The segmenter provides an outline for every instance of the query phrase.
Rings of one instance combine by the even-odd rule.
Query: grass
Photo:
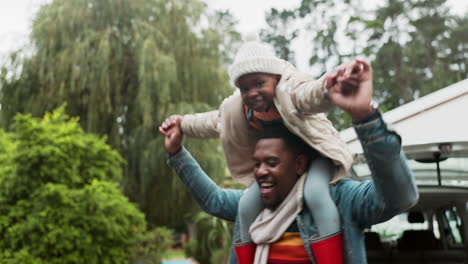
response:
[[[186,257],[183,249],[170,249],[164,254],[163,259],[167,260],[178,259],[182,259]]]

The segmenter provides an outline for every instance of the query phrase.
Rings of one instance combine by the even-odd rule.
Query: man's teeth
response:
[[[260,186],[263,187],[270,187],[274,185],[271,183],[261,183]]]

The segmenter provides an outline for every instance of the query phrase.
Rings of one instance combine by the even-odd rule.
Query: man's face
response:
[[[255,166],[254,172],[255,178],[260,188],[261,196],[263,202],[266,208],[274,209],[284,200],[296,183],[298,178],[305,170],[305,156],[295,154],[291,149],[287,147],[284,140],[280,138],[268,138],[266,139],[262,139],[257,142],[254,154]]]
[[[243,103],[254,110],[258,112],[263,112],[268,111],[269,108],[273,106],[273,99],[275,95],[275,90],[278,83],[280,77],[276,75],[264,73],[252,73],[241,76],[238,80],[237,84],[240,90]]]

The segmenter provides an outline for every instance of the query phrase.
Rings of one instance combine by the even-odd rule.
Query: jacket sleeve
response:
[[[199,204],[202,209],[209,214],[230,221],[235,221],[238,210],[238,204],[243,191],[239,190],[222,189],[207,176],[196,161],[186,149],[182,148],[179,152],[167,158],[167,164],[173,169],[186,187],[195,201]]]
[[[208,112],[193,114],[188,114],[183,116],[182,125],[181,123],[182,132],[186,135],[190,137],[203,138],[218,138],[220,134],[219,127],[219,114],[220,114],[218,110]]]
[[[327,90],[325,87],[325,77],[323,76],[319,79],[315,79],[308,74],[300,72],[295,72],[288,81],[292,88],[291,92],[292,100],[296,107],[301,113],[306,114],[314,114],[326,112],[332,109],[334,105],[330,100],[327,95]]]
[[[351,215],[354,221],[358,223],[361,228],[365,228],[377,223],[385,221],[402,212],[412,207],[417,203],[419,196],[415,182],[414,176],[408,166],[405,155],[401,149],[401,138],[397,133],[388,127],[381,117],[380,113],[374,112],[377,118],[361,124],[353,124],[363,148],[365,157],[374,180],[359,182],[354,181],[348,185],[349,189],[345,191],[343,199],[349,201],[349,206],[351,210]]]

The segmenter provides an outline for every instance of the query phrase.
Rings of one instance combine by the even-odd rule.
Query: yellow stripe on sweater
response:
[[[274,245],[290,245],[292,246],[303,245],[303,242],[298,232],[285,232],[281,238],[276,242],[275,241]]]

